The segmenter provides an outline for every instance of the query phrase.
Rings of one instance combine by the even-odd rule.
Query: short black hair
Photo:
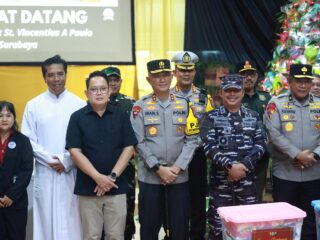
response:
[[[47,70],[47,66],[54,64],[62,64],[66,75],[67,73],[67,62],[63,59],[59,56],[61,55],[56,55],[52,57],[47,59],[43,62],[41,66],[42,68],[42,73],[43,77],[45,77]]]
[[[109,82],[110,82],[107,76],[104,72],[100,71],[94,71],[93,73],[92,71],[86,79],[86,89],[88,89],[89,88],[90,80],[94,77],[98,76],[103,77],[106,81],[108,86],[109,86]]]
[[[18,131],[18,125],[16,121],[16,115],[15,108],[13,104],[13,103],[6,101],[0,101],[0,113],[3,109],[7,109],[10,113],[12,113],[14,117],[14,123],[12,127],[12,130],[17,131]]]

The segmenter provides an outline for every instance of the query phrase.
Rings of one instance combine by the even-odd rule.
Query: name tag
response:
[[[293,113],[294,115],[296,113],[295,109],[283,109],[282,108],[281,113],[288,114],[292,113],[291,114]]]
[[[217,127],[228,127],[230,125],[229,122],[228,118],[224,117],[216,117],[214,121],[214,126]]]
[[[242,121],[242,126],[245,127],[251,127],[255,126],[256,122],[256,118],[249,117],[245,117]]]

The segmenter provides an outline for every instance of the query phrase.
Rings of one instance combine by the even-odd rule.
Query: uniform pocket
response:
[[[172,120],[173,126],[172,124],[173,128],[172,130],[173,136],[183,136],[185,134],[186,118],[185,116],[173,116]]]
[[[145,116],[144,119],[145,132],[146,136],[151,137],[156,137],[161,135],[160,128],[160,117],[158,116]]]
[[[318,134],[320,131],[320,114],[312,114],[311,112],[310,117],[311,128]]]

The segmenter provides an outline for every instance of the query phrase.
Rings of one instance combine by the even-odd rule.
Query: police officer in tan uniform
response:
[[[172,79],[172,73],[170,67],[170,61],[165,59],[151,61],[147,63],[148,73],[147,79],[153,89],[153,93],[143,97],[135,103],[131,116],[131,122],[137,138],[138,142],[136,149],[140,158],[138,162],[139,198],[139,221],[141,225],[140,230],[141,240],[156,240],[161,226],[165,224],[167,236],[171,239],[185,240],[189,239],[188,232],[189,201],[188,180],[188,165],[192,157],[197,144],[197,135],[191,135],[186,130],[186,125],[190,118],[189,115],[188,103],[185,98],[172,94],[169,90]]]
[[[273,196],[275,201],[287,202],[300,208],[307,212],[307,216],[304,220],[301,239],[306,240],[312,240],[317,239],[316,235],[315,218],[313,209],[310,204],[313,199],[320,199],[320,164],[319,160],[320,150],[320,98],[309,93],[312,82],[312,66],[301,64],[293,64],[290,68],[290,75],[288,79],[290,91],[286,93],[272,98],[268,104],[267,109],[264,115],[264,122],[269,133],[271,142],[273,146],[272,156],[273,162]]]
[[[189,167],[189,178],[190,200],[191,209],[190,220],[190,240],[203,240],[204,238],[206,227],[206,204],[205,204],[207,184],[207,164],[205,155],[202,147],[198,147],[192,160]],[[186,51],[175,54],[172,60],[175,64],[174,76],[176,77],[177,82],[174,88],[171,89],[171,92],[180,96],[187,98],[191,103],[193,112],[197,118],[200,124],[203,114],[206,112],[207,104],[211,111],[210,102],[208,105],[208,98],[205,90],[197,88],[193,83],[196,72],[195,65],[199,60],[198,56],[192,52]]]

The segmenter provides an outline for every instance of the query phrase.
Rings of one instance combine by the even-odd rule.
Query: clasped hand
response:
[[[13,200],[11,199],[5,195],[3,196],[5,197],[0,198],[0,208],[6,207],[10,207],[13,203]]]
[[[160,166],[158,171],[157,172],[157,173],[161,179],[161,183],[165,185],[170,184],[174,182],[178,176],[180,172],[180,168],[174,165],[172,166]]]
[[[228,170],[228,181],[233,182],[239,181],[240,180],[245,177],[248,171],[244,164],[240,163],[236,163],[231,165],[233,166],[229,169]]]
[[[293,162],[294,167],[299,168],[297,169],[302,169],[313,166],[317,161],[314,157],[314,153],[307,149],[300,152],[295,158]]]
[[[53,163],[49,164],[50,167],[59,173],[62,173],[65,169],[59,158],[56,156],[54,156],[53,159],[58,161],[57,163]]]
[[[118,188],[118,187],[115,183],[115,181],[109,176],[105,176],[107,175],[100,174],[96,180],[97,185],[94,190],[97,196],[102,196],[107,192],[108,192],[113,188]]]

